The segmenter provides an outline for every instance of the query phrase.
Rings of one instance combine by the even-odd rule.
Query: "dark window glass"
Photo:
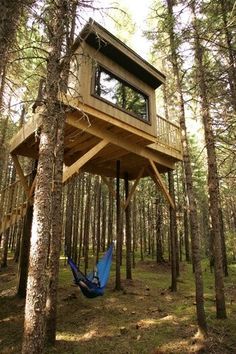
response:
[[[145,121],[149,121],[148,114],[148,98],[142,93],[124,81],[115,76],[111,73],[101,67],[97,67],[95,74],[95,94],[102,98],[132,114]]]

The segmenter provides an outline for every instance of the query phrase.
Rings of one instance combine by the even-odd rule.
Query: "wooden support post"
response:
[[[174,210],[175,209],[175,205],[166,187],[164,182],[163,181],[159,172],[156,167],[156,166],[153,161],[149,159],[150,164],[154,172],[155,181],[160,187],[162,191],[164,196],[167,201],[171,206]]]
[[[140,171],[137,178],[136,179],[133,185],[129,194],[126,198],[126,201],[124,205],[124,210],[126,210],[133,195],[140,180],[140,179],[142,176],[144,172],[145,168],[143,167]]]
[[[171,282],[171,289],[173,292],[177,291],[177,275],[178,277],[177,266],[178,262],[177,259],[177,255],[176,251],[177,247],[177,231],[176,216],[176,212],[174,208],[170,208],[170,233],[171,263],[171,275],[172,273]],[[168,172],[169,186],[169,190],[174,199],[174,180],[172,172]]]
[[[27,180],[25,177],[22,169],[17,156],[13,154],[11,154],[12,159],[18,175],[23,187],[25,191],[26,196],[29,197],[30,191],[30,189],[28,185]]]
[[[109,143],[106,139],[104,139],[92,148],[86,153],[78,160],[68,168],[64,171],[63,176],[63,183],[64,183],[74,174],[79,171],[80,168],[85,164],[101,150]]]
[[[121,290],[121,273],[120,269],[121,265],[121,250],[122,246],[121,241],[122,241],[121,232],[121,220],[120,199],[120,161],[117,161],[116,166],[116,212],[117,220],[116,227],[117,225],[116,251],[116,282],[115,289],[117,290]]]

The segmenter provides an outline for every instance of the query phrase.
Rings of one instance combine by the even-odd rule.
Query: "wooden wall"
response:
[[[155,91],[145,83],[140,80],[116,63],[111,60],[95,49],[84,42],[77,51],[76,59],[71,69],[73,73],[70,77],[70,86],[73,86],[73,90],[70,91],[70,94],[75,97],[79,97],[82,102],[104,113],[108,114],[114,118],[137,128],[140,130],[155,136],[157,135],[156,118],[156,112]],[[142,121],[104,101],[91,95],[93,88],[93,75],[96,64],[100,64],[122,79],[129,83],[149,97],[149,116],[150,122],[148,123]]]

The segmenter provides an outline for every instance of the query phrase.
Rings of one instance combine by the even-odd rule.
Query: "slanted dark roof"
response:
[[[74,48],[78,47],[82,41],[84,41],[118,64],[150,86],[155,89],[165,82],[165,75],[163,74],[145,60],[121,41],[94,20],[90,19],[89,21],[82,30],[78,38],[76,39]]]

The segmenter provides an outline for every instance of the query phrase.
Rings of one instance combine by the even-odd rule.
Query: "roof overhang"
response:
[[[159,71],[153,66],[145,60],[134,51],[95,21],[91,19],[84,27],[77,38],[74,44],[74,51],[82,44],[80,43],[84,41],[91,46],[121,66],[144,82],[150,86],[155,89],[165,82],[165,75]]]

